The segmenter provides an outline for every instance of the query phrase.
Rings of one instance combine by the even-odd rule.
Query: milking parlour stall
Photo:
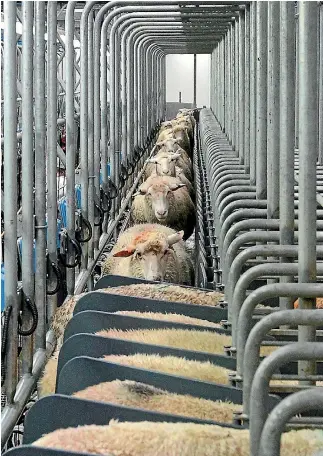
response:
[[[323,1],[217,1],[211,0],[3,1],[1,9],[1,453],[12,456],[323,456]]]

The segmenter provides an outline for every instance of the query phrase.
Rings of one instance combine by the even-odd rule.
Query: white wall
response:
[[[193,55],[178,55],[172,54],[166,56],[166,100],[170,102],[175,102],[179,101],[179,92],[182,91],[182,103],[193,103],[193,63],[194,59]],[[197,106],[202,107],[203,105],[210,106],[210,55],[206,54],[197,55]]]

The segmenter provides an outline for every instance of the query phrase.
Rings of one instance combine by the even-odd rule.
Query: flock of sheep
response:
[[[192,111],[182,109],[174,120],[163,123],[154,149],[155,155],[147,161],[144,173],[144,180],[134,197],[131,209],[131,227],[121,234],[103,266],[103,274],[111,274],[142,278],[163,283],[139,284],[100,289],[100,292],[132,296],[205,306],[217,306],[223,297],[221,293],[180,286],[193,284],[194,274],[192,259],[185,243],[195,228],[194,181],[192,158],[195,122]],[[112,420],[107,426],[90,425],[58,430],[42,437],[34,445],[84,453],[118,456],[160,455],[203,456],[211,455],[224,456],[249,456],[249,431],[208,424],[180,423],[131,422],[121,423]],[[128,380],[114,380],[89,387],[74,394],[78,398],[114,404],[224,423],[232,423],[234,413],[242,407],[238,404],[205,399],[189,395],[177,394],[145,384]],[[231,344],[231,336],[211,331],[220,324],[175,313],[164,314],[157,307],[155,312],[118,311],[117,314],[195,325],[195,329],[135,329],[129,330],[107,329],[96,334],[102,337],[114,338],[216,354],[223,353],[223,347]],[[174,356],[165,356],[138,353],[133,355],[109,355],[102,357],[106,361],[171,374],[201,381],[228,384],[230,371],[209,362],[196,361]],[[58,354],[63,342],[64,331],[73,314],[76,303],[84,294],[73,297],[57,310],[52,323],[52,328],[57,338],[56,351],[48,361],[39,385],[40,396],[51,394],[55,391]],[[315,431],[291,431],[282,438],[281,456],[311,456],[321,443]],[[269,353],[274,347],[262,347],[262,355]]]

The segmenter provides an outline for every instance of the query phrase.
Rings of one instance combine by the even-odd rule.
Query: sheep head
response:
[[[173,200],[173,193],[180,188],[184,187],[187,185],[178,181],[173,182],[163,181],[162,177],[157,176],[150,178],[140,186],[139,191],[141,195],[145,195],[147,200],[148,204],[150,204],[158,221],[165,221],[168,215],[170,202]]]
[[[139,262],[146,280],[159,281],[163,281],[165,277],[168,261],[173,261],[173,250],[172,246],[183,239],[184,231],[177,232],[168,236],[159,232],[146,232],[142,233],[135,239],[133,244],[126,246],[112,255],[115,257],[132,257],[131,260],[135,262]]]
[[[174,153],[173,151],[167,152],[169,151],[165,151],[150,159],[149,160],[150,163],[152,163],[156,164],[156,174],[160,176],[164,176],[163,175],[175,177],[176,176],[176,172],[175,168],[176,162],[181,156],[181,154],[179,153]]]

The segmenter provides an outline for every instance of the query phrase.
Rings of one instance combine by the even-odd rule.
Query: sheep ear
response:
[[[113,254],[113,257],[127,257],[131,256],[135,252],[135,248],[133,247],[128,247],[128,248],[121,250]]]
[[[184,231],[183,230],[173,234],[169,235],[167,239],[169,247],[176,243],[183,239],[184,233]]]

